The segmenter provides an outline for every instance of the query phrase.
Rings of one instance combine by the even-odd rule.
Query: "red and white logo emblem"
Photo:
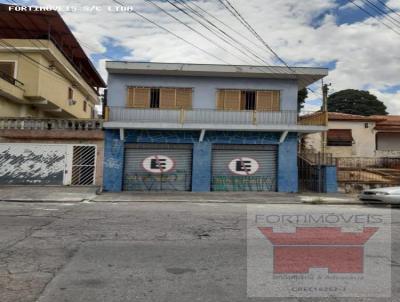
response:
[[[241,158],[236,158],[231,161],[228,166],[229,170],[233,173],[237,175],[244,176],[249,176],[254,174],[258,171],[260,166],[258,162],[255,159],[247,157],[239,157]]]
[[[142,165],[145,170],[151,173],[157,174],[169,172],[173,170],[175,165],[173,160],[169,157],[164,155],[154,155],[149,157],[148,157],[143,160]]]

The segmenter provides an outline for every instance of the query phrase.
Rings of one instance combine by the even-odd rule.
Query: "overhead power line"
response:
[[[375,16],[367,10],[361,6],[356,3],[355,0],[347,0],[350,2],[355,6],[371,17],[375,19],[380,23],[400,36],[400,31],[398,31],[389,25],[388,25],[381,20],[377,17]]]
[[[147,2],[151,4],[157,8],[161,11],[189,29],[213,44],[222,50],[230,54],[245,63],[248,64],[249,61],[245,62],[242,58],[231,52],[227,49],[219,44],[214,40],[212,40],[208,37],[202,33],[185,22],[184,22],[155,3],[151,0],[144,0]],[[245,52],[241,49],[230,43],[225,39],[218,37],[220,38],[226,43],[239,51],[247,57],[245,58],[250,58],[250,61],[251,60],[255,59],[251,57]],[[167,0],[168,3],[173,5],[179,10],[181,9],[180,8],[176,6],[169,1]]]
[[[159,28],[165,31],[188,44],[204,53],[212,57],[229,65],[230,63],[223,59],[218,57],[206,50],[200,47],[176,34],[170,30],[161,25],[160,25],[154,21],[153,21],[135,10],[131,9],[129,12],[134,14]],[[125,6],[125,4],[117,0],[111,0],[115,3],[121,6]]]
[[[263,66],[263,69],[267,69],[270,71],[278,72],[291,73],[287,70],[288,69],[270,65],[274,65],[264,59],[259,55],[250,47],[237,39],[223,30],[214,23],[208,19],[204,15],[200,13],[195,9],[189,6],[189,4],[183,0],[175,0],[175,3],[180,3],[183,7],[188,9],[191,13],[206,21],[209,25],[217,30],[225,36],[226,36],[235,43],[242,47],[259,60],[260,60],[263,65],[265,64],[267,66]],[[255,46],[257,50],[261,49],[261,50],[265,51],[263,45],[259,45],[253,41],[243,35],[239,32],[235,31],[238,33]],[[194,17],[186,12],[182,9],[174,5],[176,7],[189,16],[197,22],[198,22],[204,26],[209,27],[200,22],[197,17]],[[190,2],[211,16],[213,16],[209,13],[208,13],[199,6],[194,4],[194,2]],[[232,29],[229,25],[225,25],[228,27]],[[220,23],[225,24],[224,22],[220,21]],[[271,52],[268,52],[269,57]],[[165,0],[169,2],[171,0]]]
[[[376,4],[369,0],[362,0],[366,6],[370,7],[371,8],[376,12],[379,14],[382,14],[384,19],[388,20],[392,24],[400,29],[400,21],[394,18],[390,15],[388,14],[378,6]]]
[[[399,17],[400,17],[400,13],[396,11],[392,8],[388,6],[385,2],[381,0],[376,0],[389,10],[393,13],[397,15]]]
[[[262,69],[268,68],[269,70],[273,70],[276,68],[268,66],[270,63],[256,53],[249,47],[230,35],[225,31],[220,28],[203,16],[196,11],[196,10],[186,6],[179,2],[182,6],[188,8],[192,14],[189,13],[182,8],[175,4],[179,1],[175,1],[173,4],[170,0],[165,0],[170,4],[181,12],[188,16],[219,38],[229,45],[233,47],[248,57],[253,60],[256,59],[264,65],[267,65],[267,67],[263,66]],[[256,67],[260,70],[264,72],[264,70],[261,70],[261,67]],[[206,23],[202,22],[203,19]],[[194,14],[195,16],[191,15]]]
[[[242,25],[249,30],[249,32],[253,34],[265,47],[268,51],[272,53],[278,60],[279,61],[284,64],[287,69],[288,69],[287,72],[290,73],[289,70],[290,71],[295,74],[297,79],[298,79],[300,85],[305,84],[304,82],[302,83],[298,77],[297,71],[288,65],[288,63],[276,53],[272,47],[264,40],[250,24],[241,14],[232,4],[229,0],[218,0]],[[315,93],[312,89],[308,88],[307,89],[309,90],[314,93]]]
[[[241,14],[229,1],[230,0],[218,0],[232,15],[236,18],[254,35],[271,53],[282,63],[288,68],[290,69],[289,65],[277,54],[255,30],[246,20]]]
[[[198,15],[200,18],[200,16],[206,19],[203,15],[207,15],[209,16],[215,21],[223,25],[239,36],[255,46],[255,47],[259,48],[260,46],[252,40],[251,40],[245,35],[240,32],[231,26],[215,16],[210,12],[204,9],[193,1],[177,0],[174,1],[179,3],[183,6],[187,8]],[[201,11],[201,13],[197,11],[191,7],[192,5]]]

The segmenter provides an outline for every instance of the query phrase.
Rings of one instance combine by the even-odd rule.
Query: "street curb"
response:
[[[84,201],[88,199],[70,200],[72,199],[64,200],[53,200],[55,199],[50,200],[46,200],[40,199],[42,200],[23,199],[12,199],[4,200],[0,199],[0,202],[6,202],[25,203],[79,203]]]

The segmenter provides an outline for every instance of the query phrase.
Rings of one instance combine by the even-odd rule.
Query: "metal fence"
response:
[[[314,113],[302,113],[302,116],[295,110],[273,111],[263,111],[243,110],[239,111],[227,110],[199,109],[188,110],[180,109],[136,108],[114,107],[110,107],[106,110],[109,121],[142,122],[170,123],[191,124],[207,124],[211,123],[222,124],[235,124],[258,125],[297,125],[320,126],[326,125],[325,113],[320,112]]]
[[[335,166],[335,160],[331,153],[316,153],[309,151],[301,151],[298,155],[298,161],[299,183],[299,190],[302,192],[308,192],[306,191],[322,193],[325,191],[325,173],[324,166]]]
[[[400,158],[357,158],[348,157],[344,158],[336,158],[338,173],[338,183],[378,184],[395,185],[400,185]]]

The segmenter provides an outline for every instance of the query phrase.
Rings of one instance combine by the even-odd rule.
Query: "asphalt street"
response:
[[[126,301],[170,301],[174,302],[193,301],[393,301],[400,301],[400,210],[381,207],[350,205],[281,205],[277,204],[261,205],[174,202],[174,203],[141,202],[129,203],[22,203],[0,202],[0,302],[20,302],[37,301],[41,302]],[[346,213],[356,213],[383,214],[391,216],[391,258],[385,258],[391,267],[391,298],[339,298],[332,294],[330,298],[277,298],[273,289],[270,293],[271,297],[257,298],[248,298],[248,285],[252,280],[248,278],[247,239],[248,207],[252,210],[275,213],[299,210],[313,213],[331,211]],[[385,245],[389,239],[385,237],[380,244]]]

